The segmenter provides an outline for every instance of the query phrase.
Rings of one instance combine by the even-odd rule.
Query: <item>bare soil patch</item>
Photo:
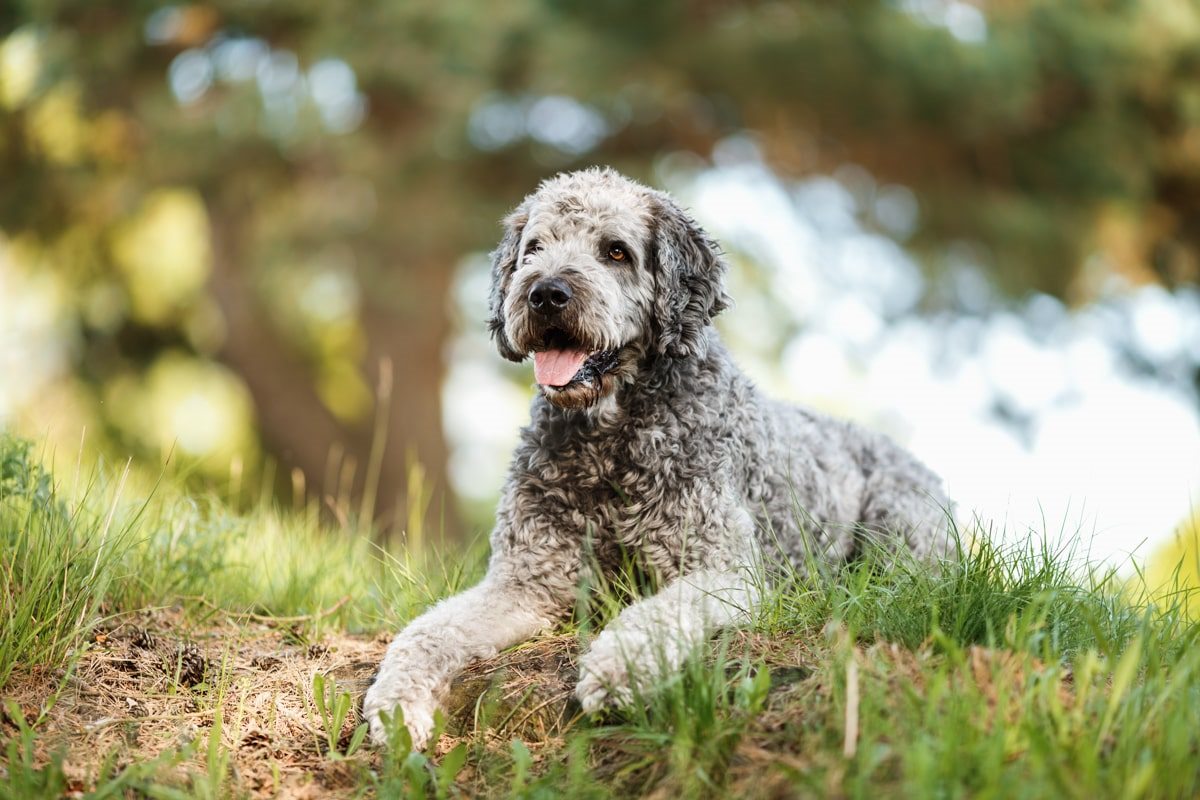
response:
[[[220,742],[229,752],[229,776],[237,791],[253,797],[334,798],[360,794],[365,770],[379,768],[379,755],[366,745],[348,761],[329,758],[323,725],[312,695],[313,677],[320,672],[353,697],[352,710],[338,736],[343,749],[361,720],[357,709],[392,634],[372,636],[327,632],[315,638],[297,625],[216,614],[203,624],[178,610],[143,612],[99,632],[70,673],[25,675],[9,685],[4,695],[18,701],[27,719],[43,718],[38,741],[41,757],[63,751],[72,788],[92,788],[102,761],[114,757],[118,766],[146,761],[189,740],[202,742],[198,756],[178,768],[181,782],[186,771],[204,773],[203,752],[220,714]],[[443,755],[466,738],[475,752],[506,750],[514,738],[525,742],[536,763],[561,757],[568,732],[581,718],[571,695],[577,676],[578,638],[572,634],[540,638],[470,667],[452,686],[447,703],[447,726],[432,754]],[[789,796],[797,778],[820,766],[832,793],[840,791],[840,762],[816,764],[814,741],[850,722],[832,710],[828,644],[807,636],[793,639],[741,632],[731,634],[730,651],[748,654],[771,670],[770,698],[729,754],[728,786],[747,797]],[[1035,658],[973,646],[954,678],[983,692],[985,719],[1014,714],[1013,700],[1030,674],[1044,668]],[[930,660],[941,658],[926,646],[913,652],[889,643],[854,646],[857,681],[919,692]],[[671,783],[657,780],[666,765],[647,762],[644,746],[617,736],[594,745],[589,759],[599,778],[672,792]],[[465,796],[487,795],[496,788],[473,759],[457,777]],[[0,739],[16,731],[11,721],[0,715]],[[1065,683],[1058,688],[1068,706],[1071,692]]]
[[[43,758],[55,751],[66,752],[65,768],[73,786],[90,787],[104,758],[115,756],[118,765],[144,761],[185,742],[209,737],[218,711],[222,720],[221,741],[231,754],[230,768],[236,787],[256,797],[333,797],[351,794],[359,784],[358,767],[376,767],[378,755],[365,746],[349,763],[327,758],[323,726],[312,696],[313,675],[320,672],[353,697],[353,708],[340,733],[343,747],[361,720],[357,709],[392,635],[362,636],[330,632],[313,639],[298,628],[240,617],[198,626],[179,611],[144,612],[100,631],[70,673],[25,675],[8,686],[4,696],[16,699],[28,720],[37,719],[52,700],[38,739]],[[539,640],[472,667],[453,685],[449,701],[447,730],[435,751],[446,752],[465,736],[508,740],[515,736],[544,743],[555,742],[572,718],[568,703],[575,673],[574,637],[562,636]],[[5,736],[16,731],[10,720],[0,720]],[[202,769],[200,761],[182,768]]]

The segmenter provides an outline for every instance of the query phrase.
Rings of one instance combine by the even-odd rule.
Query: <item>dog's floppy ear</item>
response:
[[[500,354],[506,359],[519,362],[523,360],[525,355],[514,350],[504,331],[503,304],[508,283],[511,275],[515,269],[522,234],[529,217],[526,203],[522,203],[504,219],[505,233],[500,243],[491,255],[491,288],[489,302],[488,328]]]
[[[653,265],[655,270],[656,290],[654,312],[657,335],[656,347],[659,353],[678,358],[704,354],[706,347],[705,329],[714,316],[729,305],[730,299],[724,289],[724,275],[727,267],[718,244],[685,212],[669,197],[662,195],[656,198],[657,206]]]

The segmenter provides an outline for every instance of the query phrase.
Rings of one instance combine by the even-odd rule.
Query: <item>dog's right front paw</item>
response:
[[[401,723],[395,717],[402,713],[403,723],[411,739],[411,748],[416,751],[424,749],[434,728],[434,716],[436,706],[431,697],[405,696],[403,692],[390,688],[382,672],[364,696],[363,714],[368,723],[372,742],[379,747],[387,747],[395,744],[391,739]]]

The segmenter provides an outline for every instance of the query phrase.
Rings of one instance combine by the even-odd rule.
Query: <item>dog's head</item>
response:
[[[704,353],[707,325],[728,302],[723,288],[724,262],[716,244],[670,197],[635,182],[610,169],[591,169],[557,176],[544,182],[507,217],[505,236],[493,254],[489,326],[501,355],[516,362],[533,355],[537,385],[550,402],[564,408],[584,410],[632,379],[652,359],[697,357]]]

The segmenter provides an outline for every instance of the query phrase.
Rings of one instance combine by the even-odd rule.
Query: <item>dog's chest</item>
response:
[[[611,553],[637,554],[649,560],[661,572],[671,572],[667,564],[677,564],[690,536],[694,536],[700,508],[711,505],[717,481],[728,472],[711,469],[720,449],[719,443],[710,442],[703,453],[693,453],[689,438],[669,429],[641,428],[612,431],[608,436],[578,437],[551,452],[544,452],[536,482],[547,491],[563,496],[581,533],[601,549]]]

